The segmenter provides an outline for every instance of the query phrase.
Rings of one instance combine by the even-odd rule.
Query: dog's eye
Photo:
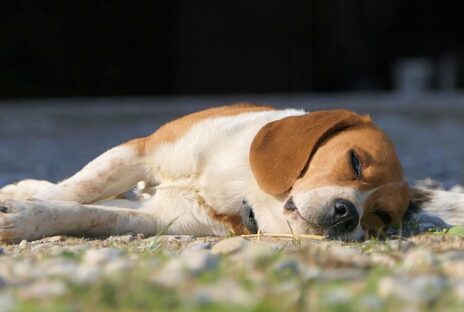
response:
[[[392,220],[391,216],[384,212],[380,210],[375,210],[373,213],[382,220],[382,222],[386,224],[386,225],[390,224]]]
[[[359,177],[361,176],[361,165],[360,161],[358,157],[354,151],[351,151],[351,163],[354,170],[358,178]]]

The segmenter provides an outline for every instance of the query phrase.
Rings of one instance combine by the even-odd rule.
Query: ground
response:
[[[87,239],[59,236],[13,245],[0,245],[0,311],[128,311],[132,310],[175,311],[351,311],[412,311],[433,310],[462,311],[464,304],[464,228],[457,227],[447,232],[432,232],[413,237],[348,243],[298,237],[282,238],[159,236],[147,238],[131,234],[103,239]],[[362,113],[370,113],[391,137],[396,146],[410,183],[430,176],[439,182],[428,180],[420,182],[437,187],[451,187],[464,182],[464,145],[459,144],[464,130],[464,95],[460,94],[407,97],[391,94],[373,94],[355,95],[341,94],[326,96],[297,95],[289,97],[275,96],[265,98],[248,96],[196,98],[127,98],[65,99],[0,102],[0,186],[25,178],[57,180],[68,176],[105,150],[126,140],[148,134],[164,122],[188,112],[214,105],[246,100],[259,103],[315,109],[350,108]]]
[[[223,238],[161,235],[147,238],[131,234],[103,239],[86,239],[58,236],[36,241],[3,246],[0,252],[0,311],[127,311],[131,310],[178,311],[303,311],[312,309],[316,311],[396,311],[400,309],[461,311],[464,306],[464,238],[459,231],[455,233],[429,233],[408,239],[371,240],[360,243],[351,243],[301,238],[245,238],[240,236]]]

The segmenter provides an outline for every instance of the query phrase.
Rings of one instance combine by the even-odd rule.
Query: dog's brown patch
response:
[[[273,108],[268,106],[258,106],[246,103],[237,103],[237,104],[215,108],[208,109],[185,116],[170,122],[161,127],[151,135],[147,137],[131,140],[123,145],[134,147],[138,156],[144,156],[148,152],[164,143],[170,143],[174,142],[184,135],[195,124],[206,119],[220,117],[233,116],[244,113],[273,110]]]
[[[250,165],[259,187],[271,195],[278,195],[288,191],[299,176],[301,176],[312,155],[320,143],[335,133],[362,124],[371,124],[370,116],[361,116],[347,110],[335,110],[315,112],[299,116],[287,117],[267,124],[258,132],[252,143],[250,153]]]
[[[242,221],[242,216],[223,214],[217,213],[210,210],[209,215],[212,219],[217,221],[223,224],[228,227],[231,232],[235,235],[250,234],[252,234],[245,226]]]

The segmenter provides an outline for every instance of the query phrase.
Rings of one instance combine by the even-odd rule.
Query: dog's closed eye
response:
[[[357,155],[352,149],[350,152],[350,156],[351,164],[353,169],[356,174],[357,179],[358,178],[361,176],[362,172],[362,168],[361,163],[358,156]]]

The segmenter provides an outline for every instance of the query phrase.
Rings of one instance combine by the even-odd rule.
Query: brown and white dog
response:
[[[270,107],[239,104],[210,109],[189,115],[164,125],[150,136],[136,139],[111,149],[94,160],[73,176],[57,184],[44,181],[26,180],[0,189],[0,241],[13,242],[36,239],[52,235],[105,236],[130,232],[151,235],[163,230],[172,234],[217,235],[249,233],[256,230],[246,217],[253,218],[262,233],[310,233],[348,240],[360,239],[368,229],[378,230],[401,220],[409,205],[410,191],[394,148],[389,138],[366,116],[361,116],[346,110],[321,111],[309,113],[296,109],[276,110]],[[139,192],[133,197],[123,195],[139,184]]]

